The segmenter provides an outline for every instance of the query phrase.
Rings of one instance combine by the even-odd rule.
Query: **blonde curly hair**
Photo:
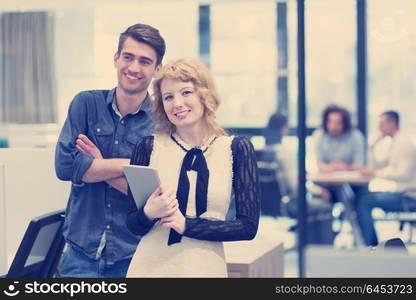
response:
[[[228,135],[226,131],[219,125],[215,122],[215,113],[219,107],[220,101],[218,94],[214,85],[213,79],[209,71],[205,65],[196,59],[182,58],[169,63],[163,66],[161,70],[156,75],[153,81],[153,96],[152,111],[156,124],[155,131],[170,134],[174,132],[175,127],[169,120],[163,106],[163,99],[161,89],[161,84],[163,79],[167,78],[176,80],[180,80],[184,82],[192,82],[204,108],[204,117],[203,115],[207,130],[207,134],[211,135],[214,134],[221,136],[222,135]]]

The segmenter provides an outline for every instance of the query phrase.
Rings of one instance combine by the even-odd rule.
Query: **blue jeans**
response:
[[[59,276],[65,278],[125,278],[130,264],[131,258],[120,261],[113,264],[107,264],[106,259],[106,251],[105,247],[99,260],[95,260],[91,259],[81,252],[76,250],[69,246],[67,250],[63,254],[59,268]]]
[[[372,217],[372,209],[376,207],[380,208],[387,212],[398,211],[414,210],[416,207],[416,199],[409,197],[397,192],[369,192],[361,195],[356,204],[357,220],[360,226],[364,241],[367,246],[374,246],[378,244],[377,236],[374,225],[374,221]]]

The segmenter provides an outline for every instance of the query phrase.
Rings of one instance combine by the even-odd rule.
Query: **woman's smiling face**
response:
[[[192,81],[186,82],[176,79],[166,78],[162,80],[160,87],[163,101],[164,110],[170,122],[177,128],[193,127],[194,126],[202,128],[203,123],[204,107]]]

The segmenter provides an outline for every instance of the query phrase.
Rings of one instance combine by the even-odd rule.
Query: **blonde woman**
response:
[[[254,238],[257,232],[259,217],[259,198],[257,168],[253,146],[248,138],[229,136],[215,121],[215,114],[220,102],[208,69],[199,61],[188,59],[180,59],[164,66],[153,82],[154,99],[153,111],[156,122],[155,134],[145,137],[136,147],[131,160],[131,164],[151,166],[158,170],[162,186],[156,190],[143,207],[137,208],[130,193],[130,211],[126,222],[131,232],[142,237],[134,255],[128,271],[127,277],[227,277],[226,263],[224,258],[223,241],[249,240]],[[225,219],[233,198],[235,202],[235,217],[231,220]]]

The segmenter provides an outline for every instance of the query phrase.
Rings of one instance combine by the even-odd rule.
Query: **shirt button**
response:
[[[111,208],[111,204],[110,203],[106,205],[108,206],[106,207]]]
[[[119,142],[118,140],[114,140],[116,141],[114,142],[116,145],[120,143]]]
[[[124,125],[125,121],[123,120],[122,119],[120,123],[123,125]]]
[[[110,227],[112,226],[108,225],[105,227],[109,230],[112,228]]]
[[[97,128],[96,131],[99,132],[102,130],[99,128]]]

